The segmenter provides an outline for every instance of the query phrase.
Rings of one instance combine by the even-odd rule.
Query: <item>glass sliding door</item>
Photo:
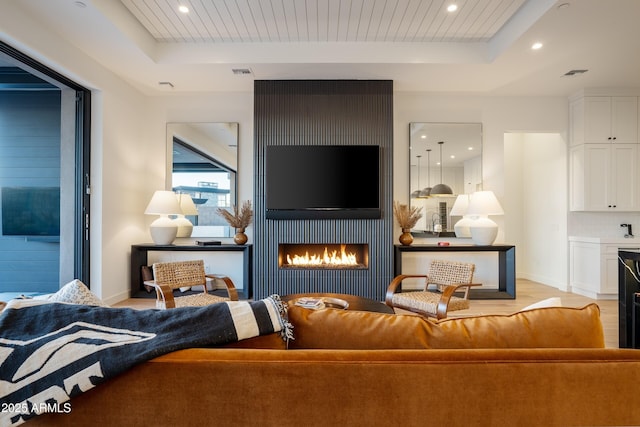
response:
[[[14,294],[55,292],[62,285],[76,277],[89,285],[89,180],[90,92],[4,44],[0,43],[0,301]]]

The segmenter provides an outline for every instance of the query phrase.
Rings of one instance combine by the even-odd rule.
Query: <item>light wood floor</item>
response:
[[[560,297],[562,301],[562,305],[568,307],[581,307],[595,301],[600,307],[606,347],[618,348],[618,300],[595,300],[575,294],[563,292],[558,289],[523,279],[518,279],[516,285],[516,292],[517,298],[513,300],[472,300],[470,309],[451,313],[450,317],[456,317],[489,314],[509,314],[517,311],[524,307],[547,298]],[[155,304],[153,299],[136,299],[124,300],[114,306],[129,307],[138,309],[153,308]]]

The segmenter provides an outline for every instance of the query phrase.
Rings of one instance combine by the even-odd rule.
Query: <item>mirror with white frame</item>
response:
[[[469,194],[482,189],[482,123],[442,123],[414,122],[409,124],[410,138],[409,150],[410,164],[410,205],[422,207],[422,217],[411,231],[417,233],[423,232],[432,233],[453,232],[453,225],[449,215],[457,194]],[[432,195],[430,190],[442,183],[451,189],[451,194]]]
[[[194,225],[191,237],[231,237],[236,233],[217,212],[217,208],[229,208],[237,203],[237,178],[238,156],[237,151],[239,123],[227,122],[219,123],[167,123],[167,187],[179,194],[189,194],[196,205],[197,215],[185,215]]]

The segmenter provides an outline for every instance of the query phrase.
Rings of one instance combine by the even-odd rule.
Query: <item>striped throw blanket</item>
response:
[[[194,347],[211,347],[278,331],[286,341],[292,337],[292,329],[286,318],[286,307],[276,294],[263,300],[226,302],[202,307],[189,307],[166,310],[137,310],[125,308],[111,308],[27,300],[12,300],[0,314],[0,426],[17,425],[40,413],[54,411],[69,411],[71,407],[67,401],[139,363],[173,351]]]

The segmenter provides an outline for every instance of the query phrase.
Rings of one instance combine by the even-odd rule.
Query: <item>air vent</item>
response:
[[[589,70],[583,69],[573,69],[575,70],[571,70],[565,73],[563,76],[575,76],[583,74],[587,72]]]
[[[233,74],[238,75],[248,75],[252,74],[252,71],[250,69],[246,68],[238,68],[236,69],[232,69]]]

